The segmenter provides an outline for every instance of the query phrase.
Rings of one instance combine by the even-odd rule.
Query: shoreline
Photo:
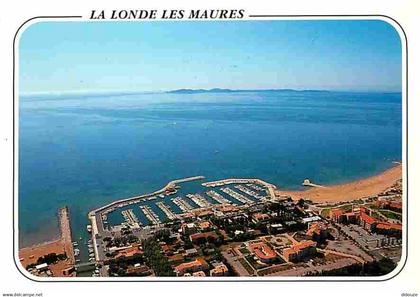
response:
[[[300,190],[282,190],[270,183],[270,196],[290,196],[293,200],[298,200],[302,198],[311,200],[316,203],[331,202],[346,202],[369,196],[375,195],[392,186],[398,180],[402,178],[402,164],[395,161],[393,166],[375,175],[368,177],[352,181],[339,184],[328,185],[321,187],[312,187],[308,189]],[[88,218],[94,218],[96,212],[101,212],[120,203],[128,203],[134,200],[146,200],[151,196],[160,194],[165,192],[168,187],[174,187],[178,183],[184,182],[184,179],[171,181],[161,189],[147,194],[143,194],[127,198],[118,199],[93,210],[89,211]],[[29,244],[19,244],[19,250],[24,249],[28,249],[51,244],[61,240],[60,229],[59,225],[59,232],[49,239]],[[205,187],[213,187],[209,185],[221,181],[212,181],[201,184]],[[194,179],[204,179],[204,176],[191,177]]]
[[[395,163],[395,165],[378,174],[368,177],[345,183],[332,185],[323,187],[314,187],[304,190],[276,190],[276,195],[289,196],[294,200],[305,199],[309,199],[315,202],[341,202],[350,201],[370,196],[376,195],[390,187],[396,182],[402,178],[402,163]]]
[[[60,233],[60,238],[31,246],[20,248],[18,251],[20,264],[25,268],[29,265],[36,265],[39,257],[54,253],[57,255],[64,254],[66,255],[66,259],[49,265],[50,268],[56,276],[71,276],[76,262],[75,260],[74,251],[72,240],[69,209],[65,206],[58,210],[58,214]]]

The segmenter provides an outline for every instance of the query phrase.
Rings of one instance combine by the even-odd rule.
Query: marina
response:
[[[233,187],[255,198],[259,200],[263,199],[264,197],[253,191],[246,187],[242,185],[236,185]]]
[[[91,236],[88,252],[89,262],[99,262],[107,257],[107,247],[98,243],[103,238],[111,237],[125,232],[125,228],[131,229],[133,233],[140,238],[145,238],[162,229],[181,223],[189,224],[190,220],[200,221],[213,215],[220,218],[228,216],[236,216],[235,212],[245,212],[249,209],[253,209],[258,212],[261,205],[274,202],[275,204],[278,199],[271,200],[270,198],[276,187],[261,180],[249,179],[229,179],[224,181],[211,182],[202,184],[205,190],[195,187],[192,193],[190,186],[183,189],[174,183],[167,183],[172,187],[185,196],[170,197],[167,193],[156,202],[156,193],[143,195],[146,199],[128,201],[124,200],[121,204],[114,204],[108,208],[102,208],[98,211],[93,211],[89,213]],[[80,251],[76,249],[74,254],[78,255]],[[180,220],[180,222],[169,222],[175,220]],[[204,187],[211,187],[214,189],[208,189]],[[132,208],[135,204],[138,208]],[[241,216],[237,216],[238,221]],[[254,215],[258,217],[258,213]]]
[[[263,180],[259,179],[252,178],[248,179],[241,179],[232,178],[228,179],[225,179],[221,180],[202,183],[202,186],[207,187],[219,187],[228,185],[233,184],[251,184],[259,188],[253,188],[256,189],[263,189],[262,187],[266,188],[268,193],[270,196],[270,198],[275,198],[275,191],[277,187],[274,185]]]
[[[146,205],[141,205],[139,206],[141,210],[149,221],[153,224],[160,224],[161,222],[161,221],[157,215],[152,210],[150,206]]]
[[[159,225],[168,220],[175,220],[184,217],[194,211],[202,212],[208,210],[215,209],[219,206],[236,204],[251,205],[265,197],[260,192],[264,192],[269,193],[270,188],[275,190],[275,186],[259,179],[229,179],[205,183],[201,184],[205,189],[202,193],[199,188],[194,189],[198,192],[185,194],[185,197],[178,196],[174,197],[169,197],[177,192],[182,190],[178,184],[183,182],[196,181],[204,178],[204,176],[195,176],[188,178],[175,180],[170,182],[160,190],[151,193],[118,200],[90,212],[89,215],[90,223],[87,228],[91,233],[93,244],[89,251],[89,257],[97,259],[101,257],[97,248],[95,238],[96,234],[108,234],[114,232],[120,232],[126,227],[141,230],[148,225]],[[214,187],[214,190],[205,191],[206,187]],[[115,215],[118,210],[121,216]],[[224,194],[217,192],[222,191]],[[233,189],[237,189],[240,193]]]
[[[166,186],[161,189],[151,193],[117,200],[94,210],[91,213],[101,212],[102,214],[106,214],[111,212],[118,208],[137,203],[143,201],[149,201],[157,199],[156,196],[163,195],[165,196],[175,194],[177,191],[178,184],[185,182],[193,181],[203,179],[206,177],[202,176],[194,176],[186,178],[174,180],[169,182]]]
[[[187,212],[193,209],[193,208],[190,204],[180,197],[176,197],[171,199],[173,203],[179,207],[183,212]]]
[[[213,199],[221,204],[231,204],[232,202],[225,198],[220,194],[215,191],[211,190],[212,191],[207,191],[206,194]]]
[[[252,180],[246,179],[226,179],[222,180],[214,181],[210,182],[202,183],[202,186],[207,187],[217,187],[224,186],[235,183],[235,184],[242,183],[248,183]]]
[[[88,231],[93,235],[101,232],[100,230],[108,232],[120,232],[125,226],[134,229],[140,229],[144,226],[149,225],[158,225],[167,220],[175,220],[184,217],[184,215],[196,209],[198,210],[217,207],[217,205],[224,205],[241,204],[248,205],[264,198],[264,193],[268,193],[267,185],[274,189],[275,186],[258,179],[230,179],[200,184],[204,187],[214,187],[214,189],[201,192],[198,188],[196,193],[191,193],[185,194],[185,197],[178,196],[174,197],[170,197],[174,192],[178,192],[181,188],[177,183],[188,181],[195,181],[204,178],[203,176],[196,176],[190,178],[175,180],[168,183],[165,187],[158,191],[152,193],[119,200],[90,212],[91,223],[87,227]],[[115,214],[118,210],[121,216]],[[217,192],[222,191],[224,194]]]
[[[270,187],[275,188],[276,188],[274,185],[264,181],[260,179],[256,179],[252,178],[248,179],[243,179],[232,178],[228,179],[225,179],[221,180],[202,183],[202,186],[207,187],[216,187],[228,185],[233,184],[258,184],[265,187],[270,188]]]
[[[254,203],[254,201],[248,198],[243,195],[238,193],[231,189],[227,187],[223,187],[225,188],[221,188],[221,192],[222,191],[230,196],[235,199],[243,203],[244,204],[250,203]]]
[[[139,228],[140,226],[139,220],[138,219],[134,213],[132,209],[127,209],[129,210],[124,210],[121,212],[126,222],[130,227],[135,228]]]
[[[258,185],[252,183],[248,183],[247,185],[246,183],[246,186],[253,189],[254,190],[261,191],[265,191],[265,189]]]
[[[156,205],[164,212],[167,217],[167,219],[172,220],[177,219],[178,217],[171,209],[168,205],[163,202],[159,201],[161,202],[157,202]]]
[[[206,207],[211,206],[211,203],[204,198],[204,197],[199,194],[187,194],[186,197],[190,199],[199,206],[202,207]]]

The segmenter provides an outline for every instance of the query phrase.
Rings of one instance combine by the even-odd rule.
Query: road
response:
[[[239,276],[252,276],[248,272],[242,265],[238,260],[241,257],[235,256],[232,252],[230,248],[229,250],[225,251],[222,252],[222,254],[227,261],[233,268]]]
[[[274,274],[268,274],[265,276],[304,276],[308,274],[306,273],[313,272],[319,272],[331,270],[340,268],[351,265],[357,263],[357,261],[353,259],[349,258],[345,258],[337,260],[328,262],[324,264],[320,265],[309,265],[305,267],[299,267],[281,271],[273,273]]]

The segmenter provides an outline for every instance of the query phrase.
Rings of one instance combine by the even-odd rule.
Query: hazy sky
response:
[[[284,21],[232,21],[130,22],[46,22],[33,24],[22,34],[19,45],[19,59],[20,91],[24,93],[75,91],[151,91],[184,88],[224,88],[247,89],[282,88],[395,91],[401,91],[401,41],[393,26],[381,21]]]

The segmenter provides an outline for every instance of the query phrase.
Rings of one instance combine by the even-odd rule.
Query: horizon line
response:
[[[370,90],[356,89],[333,89],[301,88],[273,88],[251,89],[236,89],[215,87],[213,88],[182,88],[162,90],[119,90],[115,89],[107,90],[61,90],[45,91],[23,92],[18,92],[18,97],[24,97],[48,95],[55,95],[59,96],[72,95],[104,95],[108,94],[121,95],[150,94],[175,94],[182,91],[199,93],[200,92],[206,93],[240,92],[284,91],[299,92],[335,92],[358,93],[402,93],[402,90],[386,90],[374,89]]]

